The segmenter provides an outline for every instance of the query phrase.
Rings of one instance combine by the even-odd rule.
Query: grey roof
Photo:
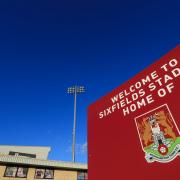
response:
[[[87,170],[87,164],[76,163],[60,161],[48,160],[38,159],[26,157],[15,156],[7,155],[0,155],[0,163],[7,164],[7,163],[23,165],[37,166],[42,166],[52,168],[73,169],[71,170]]]

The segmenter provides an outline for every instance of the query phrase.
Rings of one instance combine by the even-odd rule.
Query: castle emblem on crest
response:
[[[145,159],[150,163],[155,161],[164,163],[169,162],[173,160],[178,156],[180,155],[180,133],[176,123],[171,113],[167,104],[165,104],[161,106],[135,118],[136,125],[138,133],[142,148],[145,153]]]

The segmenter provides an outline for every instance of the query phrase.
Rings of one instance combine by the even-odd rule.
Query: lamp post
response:
[[[77,107],[77,94],[82,93],[86,92],[85,91],[85,90],[84,86],[72,86],[74,87],[69,87],[67,90],[67,91],[69,94],[73,94],[74,96],[74,120],[73,124],[72,139],[72,161],[75,162],[75,152],[76,136],[76,121],[77,111],[76,113]]]

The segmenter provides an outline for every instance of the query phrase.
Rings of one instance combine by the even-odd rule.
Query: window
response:
[[[16,177],[20,177],[23,178],[27,177],[28,168],[20,167],[19,167],[17,171]]]
[[[44,174],[45,170],[43,169],[36,169],[35,176],[36,179],[43,179],[44,178]]]
[[[4,176],[7,177],[17,177],[26,178],[27,177],[28,169],[27,167],[19,167],[11,166],[7,166],[5,172]]]
[[[8,177],[15,177],[16,176],[17,168],[18,167],[6,167],[5,175],[3,176]]]
[[[54,175],[54,174],[53,170],[46,169],[45,171],[45,175],[44,178],[47,179],[53,179]]]
[[[53,179],[54,177],[54,171],[51,169],[36,169],[35,175],[35,179]]]
[[[87,172],[78,172],[77,176],[77,180],[88,180]]]

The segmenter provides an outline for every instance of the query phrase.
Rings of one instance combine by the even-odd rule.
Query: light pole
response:
[[[75,152],[76,136],[76,119],[77,111],[76,113],[77,105],[77,94],[85,92],[85,90],[84,86],[72,86],[74,87],[69,87],[67,91],[69,94],[73,94],[74,96],[74,120],[73,124],[72,139],[72,161],[75,162]]]

